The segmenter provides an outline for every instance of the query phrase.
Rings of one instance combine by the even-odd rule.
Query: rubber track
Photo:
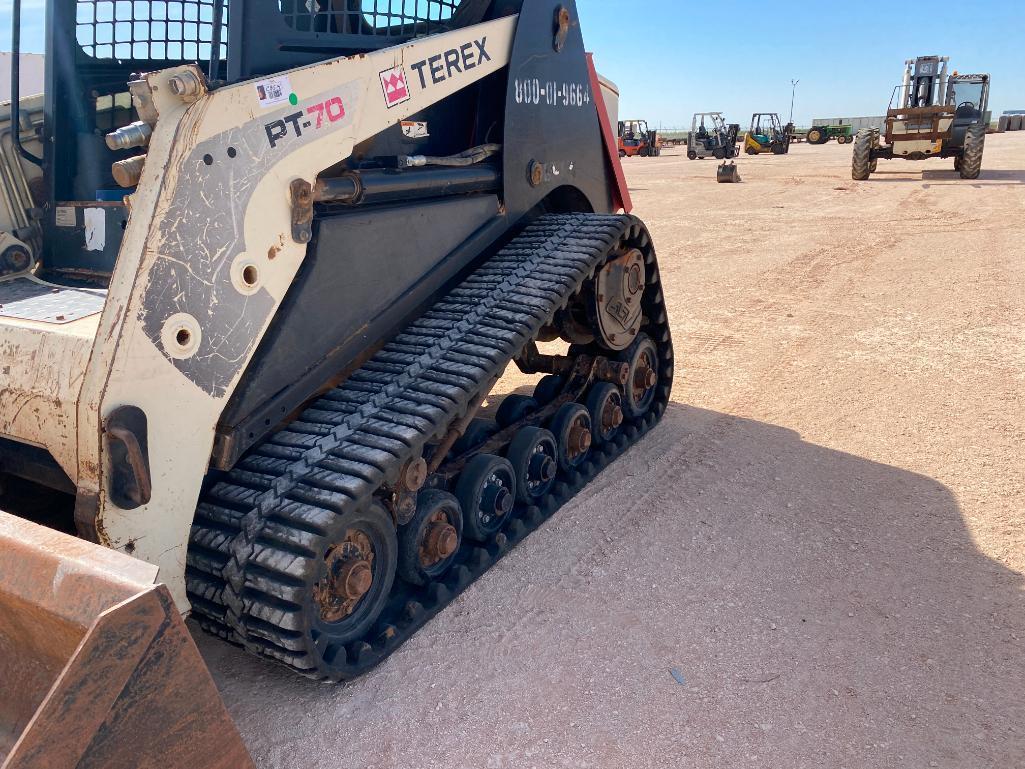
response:
[[[202,494],[192,529],[187,564],[187,588],[195,615],[207,631],[292,667],[306,676],[338,680],[353,678],[381,661],[659,420],[668,402],[673,372],[672,347],[655,256],[645,226],[633,216],[574,214],[542,216],[385,346],[343,384],[315,400],[297,420],[253,448],[226,477]],[[615,442],[594,448],[579,470],[561,475],[543,505],[516,508],[505,531],[485,546],[464,542],[454,568],[440,581],[423,588],[397,580],[383,614],[364,640],[331,652],[330,666],[319,664],[302,623],[306,576],[316,569],[332,520],[341,513],[368,505],[381,485],[392,481],[408,458],[421,455],[426,442],[440,439],[479,394],[488,392],[505,367],[603,263],[613,245],[624,238],[645,253],[648,280],[643,299],[645,330],[659,348],[659,382],[653,405],[643,417],[625,422]]]

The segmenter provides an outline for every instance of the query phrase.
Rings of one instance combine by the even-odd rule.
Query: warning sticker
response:
[[[407,84],[405,71],[401,65],[379,73],[386,105],[389,108],[408,101],[410,97]]]
[[[74,227],[77,225],[75,208],[70,206],[57,206],[55,210],[55,224],[59,227]]]
[[[292,92],[288,76],[279,76],[261,81],[255,84],[260,106],[266,108],[289,100],[289,98]]]
[[[427,122],[415,121],[402,121],[400,123],[402,132],[405,137],[413,139],[425,138],[429,137],[428,126]]]
[[[85,242],[87,251],[104,251],[106,244],[106,214],[103,208],[85,208],[84,212]]]

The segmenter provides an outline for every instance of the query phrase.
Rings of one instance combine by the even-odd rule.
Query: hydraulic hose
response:
[[[21,157],[39,167],[43,167],[43,160],[25,149],[21,143],[20,104],[20,44],[21,0],[13,0],[12,9],[12,45],[11,82],[10,86],[11,96],[10,119],[12,127],[11,135],[13,145]]]

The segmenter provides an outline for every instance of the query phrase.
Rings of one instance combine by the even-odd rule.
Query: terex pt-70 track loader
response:
[[[657,421],[670,397],[672,350],[655,253],[643,223],[619,211],[630,204],[597,77],[584,50],[574,2],[544,0],[433,0],[379,3],[271,0],[185,0],[127,5],[135,20],[114,16],[107,0],[50,0],[46,97],[11,105],[14,147],[3,159],[7,211],[0,290],[0,463],[16,491],[24,478],[74,497],[73,515],[61,522],[81,537],[154,565],[181,613],[192,612],[207,630],[313,677],[339,680],[357,675],[387,655]],[[532,397],[507,397],[492,420],[477,410],[510,362],[540,377]],[[13,610],[0,626],[0,647],[31,657],[29,624]],[[32,606],[31,590],[10,603]],[[33,546],[20,553],[31,567]]]
[[[963,179],[976,179],[980,173],[987,125],[989,121],[988,102],[990,77],[986,74],[947,74],[948,57],[926,56],[906,61],[902,84],[895,87],[887,113],[882,138],[878,128],[862,129],[855,135],[852,159],[852,179],[865,181],[876,168],[878,159],[900,158],[918,160],[934,157],[953,157],[954,167]]]

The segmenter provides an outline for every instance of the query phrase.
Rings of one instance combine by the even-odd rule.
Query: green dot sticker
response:
[[[290,104],[294,106],[298,104],[298,99],[297,94],[293,92],[289,94],[288,100]]]

